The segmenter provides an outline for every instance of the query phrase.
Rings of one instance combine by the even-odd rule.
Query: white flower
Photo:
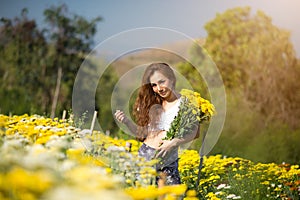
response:
[[[90,135],[91,134],[91,130],[89,129],[84,129],[79,132],[78,133],[79,137],[83,137],[87,135]]]
[[[67,142],[67,138],[63,137],[60,137],[56,135],[52,135],[45,145],[48,148],[54,148],[61,149],[68,148],[70,146],[68,140]]]
[[[273,182],[271,185],[271,187],[275,187],[276,186]]]
[[[42,125],[38,125],[34,127],[34,130],[41,130],[45,127]]]
[[[230,189],[231,187],[232,186],[228,185],[223,188],[225,189]]]
[[[22,157],[21,161],[24,166],[31,169],[40,168],[40,167],[51,168],[56,165],[57,157],[61,157],[61,155],[56,155],[51,151],[48,150],[41,145],[40,144],[36,144],[28,148],[28,153],[24,156]]]
[[[6,152],[6,151],[8,152],[12,150],[13,149],[18,149],[23,147],[22,141],[17,139],[14,139],[10,140],[5,140],[5,141],[2,147],[2,151]]]
[[[76,164],[74,161],[70,160],[64,160],[61,164],[59,168],[60,171],[64,172],[70,170],[77,165]]]
[[[229,195],[225,198],[230,199],[236,196],[233,194],[231,194]]]
[[[108,152],[122,151],[125,151],[125,148],[123,147],[113,146],[109,146],[107,149]]]
[[[221,184],[217,187],[217,191],[218,190],[222,189],[226,187],[226,184]]]
[[[230,194],[225,198],[230,199],[241,199],[241,197],[239,196],[234,195],[236,194]]]
[[[62,128],[52,127],[52,129],[51,130],[55,132],[58,132],[64,130]]]

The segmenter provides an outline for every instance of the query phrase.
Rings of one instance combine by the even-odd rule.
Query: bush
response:
[[[219,139],[211,154],[216,154],[218,153],[229,156],[237,156],[246,158],[258,162],[274,162],[279,163],[284,162],[295,163],[299,163],[300,148],[298,145],[300,141],[300,130],[294,130],[281,122],[277,121],[268,122],[261,114],[250,108],[250,107],[241,95],[237,95],[237,92],[229,91],[227,98],[227,114],[225,124],[223,130]]]

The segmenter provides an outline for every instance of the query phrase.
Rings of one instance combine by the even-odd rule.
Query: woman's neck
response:
[[[177,98],[178,100],[180,96],[181,95],[176,92],[172,92],[170,96],[167,98],[163,99],[163,102],[167,103],[171,103],[177,100]]]
[[[163,100],[162,105],[162,106],[165,111],[167,110],[175,104],[180,97],[180,94],[176,93],[173,93],[170,95],[171,96]]]

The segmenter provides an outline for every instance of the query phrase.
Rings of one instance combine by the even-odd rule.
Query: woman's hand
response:
[[[158,154],[157,152],[156,157],[165,157],[167,154],[169,152],[177,146],[177,142],[176,139],[171,139],[173,140],[163,140],[160,145],[158,149],[157,148]]]
[[[136,135],[137,131],[137,126],[129,119],[128,118],[124,113],[124,112],[120,110],[116,110],[116,113],[115,111],[114,115],[117,120],[118,121],[126,125],[126,126],[130,131],[132,134]]]
[[[117,120],[122,123],[126,123],[128,120],[128,119],[124,113],[123,111],[117,110],[116,111],[114,115]]]

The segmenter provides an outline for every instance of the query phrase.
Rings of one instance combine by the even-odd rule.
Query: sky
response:
[[[122,32],[138,28],[147,27],[157,27],[169,29],[180,32],[192,38],[202,38],[206,37],[206,33],[204,26],[208,21],[213,20],[217,13],[222,13],[228,9],[238,7],[250,6],[253,12],[260,10],[272,18],[274,25],[291,32],[291,40],[297,53],[297,57],[300,58],[300,0],[188,0],[184,1],[180,0],[89,0],[85,1],[79,0],[0,0],[1,4],[0,11],[0,17],[12,18],[20,15],[21,9],[26,7],[29,11],[28,15],[30,19],[35,19],[40,27],[44,26],[43,18],[43,11],[53,5],[59,5],[63,3],[67,5],[69,12],[86,17],[88,19],[92,19],[100,16],[104,19],[97,26],[97,32],[94,39],[96,45]]]

